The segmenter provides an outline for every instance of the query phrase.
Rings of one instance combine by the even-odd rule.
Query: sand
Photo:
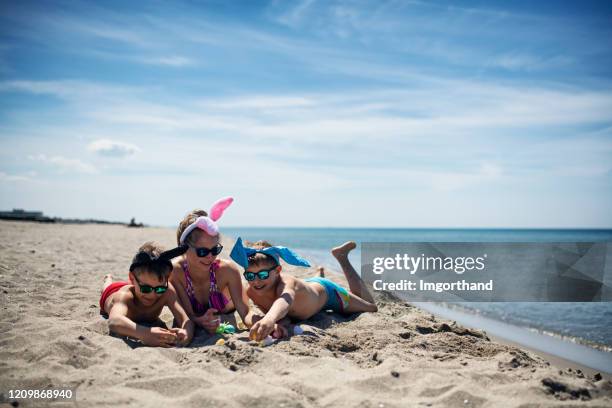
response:
[[[263,348],[249,342],[246,332],[225,336],[225,346],[213,345],[220,337],[199,331],[190,347],[166,349],[140,347],[108,334],[106,323],[99,315],[98,304],[103,275],[109,272],[124,280],[133,253],[143,241],[155,240],[169,247],[175,242],[174,231],[154,228],[132,229],[120,226],[44,224],[0,221],[0,405],[9,406],[8,389],[69,387],[76,390],[76,401],[56,402],[52,406],[217,407],[461,407],[612,406],[612,383],[607,379],[597,380],[576,370],[560,369],[530,351],[490,340],[484,332],[464,328],[397,301],[387,295],[377,295],[380,312],[347,317],[322,312],[301,325],[305,333]],[[315,269],[285,268],[286,272],[301,276],[314,276]],[[19,406],[45,406],[46,402],[19,400]],[[233,242],[225,238],[224,258]],[[164,321],[172,320],[167,310],[163,315]]]

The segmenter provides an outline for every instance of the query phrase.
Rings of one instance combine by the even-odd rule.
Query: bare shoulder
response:
[[[182,256],[172,260],[172,264],[173,268],[172,272],[177,272],[182,271],[183,267],[182,265],[184,261],[185,261],[183,256]]]
[[[230,262],[226,260],[220,259],[219,268],[219,274],[218,279],[219,277],[220,282],[231,282],[229,281],[235,282],[241,280],[241,271],[238,265],[233,262]]]
[[[123,308],[130,308],[134,303],[134,294],[132,290],[133,287],[131,285],[127,285],[111,295],[109,298],[111,304],[108,304],[109,308],[108,312],[116,306],[119,306]]]
[[[168,284],[168,288],[166,292],[163,296],[164,296],[164,301],[166,304],[170,304],[177,300],[177,294],[176,290],[173,285],[169,282]]]
[[[295,289],[297,284],[297,279],[292,276],[288,275],[281,274],[276,288],[276,292],[277,296],[281,296],[281,295],[285,289]]]
[[[112,298],[116,301],[125,303],[131,301],[133,301],[134,298],[133,285],[126,285],[112,295],[116,297]]]
[[[169,281],[174,282],[178,282],[183,283],[184,277],[182,264],[183,260],[182,258],[178,258],[180,259],[175,259],[172,263],[173,268],[170,275],[169,280]]]
[[[219,259],[219,270],[222,271],[232,273],[240,273],[240,268],[236,263],[223,259]]]
[[[289,286],[295,286],[299,281],[299,279],[294,277],[290,275],[286,275],[281,273],[280,277],[282,282],[286,285]]]

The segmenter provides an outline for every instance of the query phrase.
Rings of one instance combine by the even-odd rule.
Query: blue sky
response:
[[[612,7],[609,2],[534,2],[308,1],[192,2],[2,2],[0,12],[0,208],[38,209],[55,216],[128,220],[133,216],[149,224],[173,226],[191,208],[207,208],[216,198],[232,194],[237,200],[225,216],[226,226],[537,227],[612,227]]]

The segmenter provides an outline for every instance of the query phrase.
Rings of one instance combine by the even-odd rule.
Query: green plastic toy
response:
[[[235,333],[236,330],[234,326],[228,323],[222,323],[217,327],[216,332],[218,334],[231,334]]]

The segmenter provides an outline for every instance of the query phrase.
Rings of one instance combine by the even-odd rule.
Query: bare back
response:
[[[309,318],[321,310],[327,301],[327,295],[324,288],[320,285],[316,283],[305,282],[304,280],[290,276],[286,276],[281,274],[276,287],[271,290],[263,292],[254,290],[250,288],[247,290],[247,294],[262,311],[268,312],[275,300],[281,297],[287,286],[292,288],[295,293],[294,299],[289,309],[288,314],[289,317],[302,320]]]

